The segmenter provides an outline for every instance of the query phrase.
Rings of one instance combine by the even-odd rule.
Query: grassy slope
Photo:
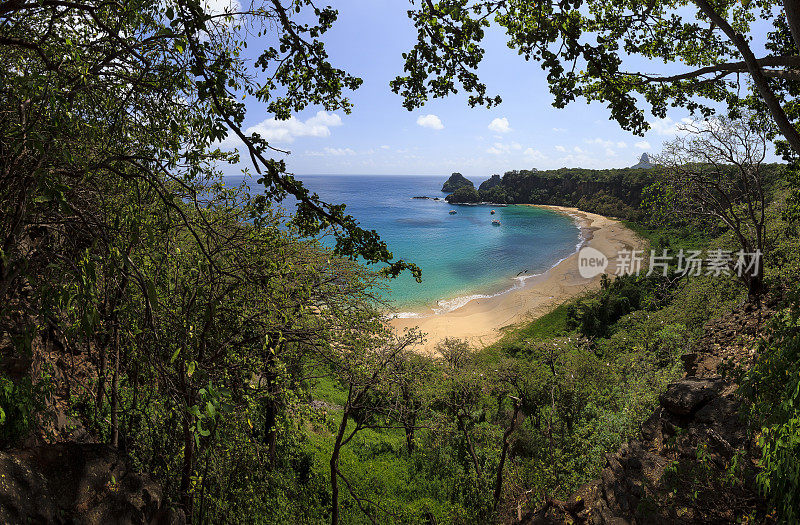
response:
[[[602,399],[593,410],[595,421],[581,421],[582,427],[576,431],[586,449],[564,458],[574,475],[560,490],[567,493],[578,484],[594,476],[602,465],[603,454],[614,449],[635,430],[656,404],[658,394],[666,384],[681,373],[678,357],[701,332],[704,322],[727,310],[742,298],[741,289],[733,282],[722,285],[709,279],[699,278],[687,283],[665,307],[653,311],[637,310],[620,319],[597,345],[612,371],[610,376],[619,381],[598,394]],[[469,517],[469,510],[458,495],[454,472],[433,472],[418,465],[426,456],[419,453],[410,457],[404,452],[404,434],[399,429],[364,430],[343,450],[342,461],[343,470],[359,493],[380,501],[382,506],[409,519],[430,514],[440,522],[451,522]],[[527,358],[521,350],[536,342],[545,343],[573,333],[567,328],[569,306],[581,300],[592,300],[593,294],[560,305],[535,321],[508,330],[501,340],[477,353],[476,359],[487,371],[504,358]],[[707,236],[687,231],[649,230],[636,224],[626,224],[655,245],[666,240],[673,249],[703,247],[709,240]],[[317,430],[310,437],[315,459],[315,468],[326,472],[334,438],[333,425],[329,430]],[[320,379],[310,389],[311,397],[341,406],[346,401],[346,393],[330,379]],[[674,336],[673,331],[682,343],[667,350],[669,364],[642,371],[656,345]],[[345,522],[369,522],[350,499],[345,508]],[[330,425],[341,422],[341,412],[333,410],[330,416]],[[424,442],[424,432],[419,432],[420,442]]]

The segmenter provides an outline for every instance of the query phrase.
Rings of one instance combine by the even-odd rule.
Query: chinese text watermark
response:
[[[748,275],[756,277],[760,274],[762,252],[758,250],[751,252],[716,249],[706,251],[698,250],[680,250],[675,254],[671,254],[665,249],[659,254],[654,250],[650,250],[649,255],[646,276],[657,274],[667,276],[670,272],[670,268],[674,263],[674,272],[681,275],[690,275],[729,276],[735,274],[739,277]],[[646,256],[644,250],[629,250],[617,252],[615,275],[639,275],[642,271]]]
[[[666,277],[669,273],[694,276],[705,275],[717,277],[735,275],[739,277],[750,276],[756,277],[760,274],[762,253],[759,249],[753,252],[714,249],[706,251],[700,250],[679,250],[675,254],[664,248],[659,254],[654,250],[647,252],[643,250],[625,250],[617,252],[615,261],[616,265],[613,272],[617,275],[638,275],[646,270],[645,276],[661,275]],[[581,277],[592,278],[605,272],[609,265],[609,258],[595,248],[585,247],[578,253],[578,266]]]

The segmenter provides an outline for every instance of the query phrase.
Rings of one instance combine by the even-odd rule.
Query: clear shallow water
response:
[[[579,240],[579,232],[572,219],[561,214],[527,206],[500,207],[487,205],[467,206],[450,205],[442,199],[447,195],[439,190],[447,177],[381,176],[299,176],[306,186],[327,202],[347,204],[346,212],[354,216],[364,229],[376,229],[396,257],[408,260],[423,268],[423,282],[419,285],[407,273],[390,282],[389,298],[397,311],[410,311],[429,306],[438,311],[457,308],[476,296],[496,294],[520,285],[523,277],[542,273],[575,251]],[[411,198],[415,196],[440,197],[440,201]],[[494,218],[501,221],[501,226],[491,225]],[[448,214],[451,209],[458,211],[455,215]]]

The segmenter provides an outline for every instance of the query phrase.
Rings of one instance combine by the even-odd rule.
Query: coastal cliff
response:
[[[515,170],[507,172],[502,176],[494,175],[482,183],[477,190],[470,187],[470,191],[455,191],[447,197],[448,202],[457,203],[489,202],[501,204],[538,204],[576,207],[584,211],[628,219],[638,219],[640,215],[639,208],[643,189],[654,181],[654,174],[652,170],[635,169],[631,168],[612,170],[594,170],[578,168],[563,168],[556,170],[539,171],[535,170]]]
[[[658,174],[647,155],[643,154],[638,163],[630,168],[599,170],[579,168],[562,168],[554,170],[515,170],[506,172],[503,176],[493,175],[482,183],[478,190],[457,192],[447,197],[448,202],[459,203],[488,202],[502,204],[537,204],[573,207],[592,213],[636,221],[644,219],[644,213],[641,207],[643,190],[657,181]],[[779,164],[764,165],[764,178],[768,181],[776,180],[782,171]]]
[[[480,184],[479,189],[481,191],[487,191],[493,188],[502,184],[502,180],[499,174],[494,174],[487,180]]]
[[[466,178],[460,173],[455,172],[451,174],[450,178],[443,184],[441,192],[454,192],[458,189],[462,187],[469,187],[474,189],[474,183]]]

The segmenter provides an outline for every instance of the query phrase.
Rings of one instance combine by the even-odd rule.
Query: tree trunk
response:
[[[402,418],[408,450],[409,456],[413,453],[415,446],[414,439],[416,419],[416,412],[410,391],[406,388],[402,388],[402,396],[404,404],[404,410],[408,410],[404,414]]]
[[[795,45],[798,54],[800,54],[800,4],[798,4],[797,0],[784,0],[783,3],[787,18],[787,25],[789,26]]]
[[[409,456],[413,453],[415,445],[414,440],[415,436],[414,435],[414,425],[412,421],[404,425],[407,445]]]
[[[468,448],[478,479],[480,480],[483,476],[482,470],[472,441],[468,431],[467,430],[462,415],[458,417],[459,426],[467,444]]]
[[[98,416],[105,395],[106,387],[106,376],[107,362],[106,349],[96,344],[100,360],[98,374],[98,381],[95,404],[95,412]]]
[[[187,412],[182,416],[183,424],[183,463],[181,471],[181,478],[179,494],[180,500],[180,504],[186,515],[187,523],[191,524],[193,516],[193,498],[191,492],[191,479],[193,472],[195,449],[195,437],[192,432],[190,423],[192,423],[194,417]],[[182,397],[185,401],[185,407],[188,408],[194,405],[194,391],[193,393],[191,382],[186,373],[186,363],[182,361],[178,369],[181,380]]]
[[[265,412],[266,442],[268,450],[269,465],[272,469],[275,465],[276,459],[277,441],[276,416],[277,408],[274,400],[266,400]]]
[[[515,402],[513,415],[510,423],[503,436],[503,444],[495,482],[494,495],[494,508],[496,511],[501,495],[502,489],[504,465],[507,455],[508,449],[510,445],[510,437],[515,430],[521,406],[519,402]]]
[[[796,153],[800,154],[800,134],[788,118],[785,111],[770,86],[755,56],[743,36],[735,31],[729,23],[711,5],[707,0],[692,0],[706,16],[720,28],[740,53],[747,67],[757,91],[764,101],[781,133]],[[786,0],[787,3],[796,2],[796,0]]]
[[[123,449],[126,450],[129,448],[128,437],[136,434],[135,429],[138,428],[138,418],[139,382],[139,376],[138,363],[133,367],[132,376],[132,398],[130,408],[126,413],[125,424],[125,431],[123,435]]]
[[[28,198],[32,193],[28,190],[29,184],[27,178],[21,182],[14,213],[7,216],[7,221],[3,221],[9,224],[2,246],[2,250],[6,257],[0,260],[0,299],[5,299],[15,280],[21,274],[22,262],[18,254],[17,247],[19,236],[26,224],[25,217],[27,212]]]
[[[191,486],[191,477],[193,472],[194,452],[194,437],[190,431],[189,420],[189,416],[184,417],[183,427],[184,453],[180,487],[180,503],[185,513],[187,522],[192,523],[192,507],[193,499],[190,492]]]
[[[267,384],[268,398],[265,403],[265,436],[268,452],[270,469],[274,466],[276,460],[277,438],[277,431],[276,426],[278,406],[276,398],[278,394],[275,386],[276,382],[275,363],[275,354],[279,350],[275,349],[276,350],[268,352],[267,357],[266,369],[264,375]]]
[[[748,281],[748,300],[760,305],[761,296],[763,295],[764,291],[764,287],[763,270],[759,269],[758,275],[750,277]]]
[[[342,417],[342,422],[340,423],[330,461],[331,491],[331,521],[332,525],[338,525],[339,521],[339,498],[338,475],[338,463],[343,439],[349,416],[349,409],[346,407]]]
[[[111,389],[111,446],[115,448],[119,448],[119,434],[118,411],[118,394],[119,378],[120,356],[119,332],[117,324],[114,325],[114,351],[115,355],[114,362],[114,368]]]

